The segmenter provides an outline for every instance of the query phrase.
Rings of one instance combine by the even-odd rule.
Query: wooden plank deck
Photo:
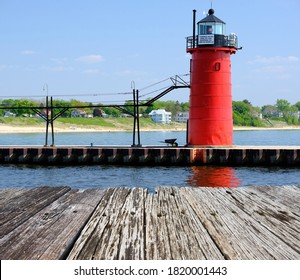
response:
[[[148,193],[146,189],[138,188],[83,189],[79,190],[66,187],[42,187],[30,189],[0,189],[0,259],[107,259],[163,260],[170,259],[208,259],[212,260],[225,259],[300,259],[300,206],[299,201],[300,187],[287,186],[285,187],[252,187],[231,189],[227,188],[192,188],[158,187],[155,194]]]

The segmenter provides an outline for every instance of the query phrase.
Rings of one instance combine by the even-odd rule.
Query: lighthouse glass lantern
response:
[[[233,33],[227,36],[226,33],[226,24],[214,15],[214,10],[210,9],[207,16],[196,24],[196,11],[194,10],[193,36],[187,38],[187,52],[192,55],[190,69],[191,73],[190,90],[190,106],[188,130],[188,146],[229,146],[233,144],[233,128],[232,107],[231,84],[231,63],[230,56],[236,53],[238,48],[237,43],[237,36]]]
[[[210,12],[210,13],[212,13],[202,20],[198,22],[198,35],[205,35],[214,34],[221,35],[225,35],[225,23],[221,20],[215,16],[213,14],[211,9]]]

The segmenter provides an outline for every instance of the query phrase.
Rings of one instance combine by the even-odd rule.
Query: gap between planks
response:
[[[299,259],[299,215],[297,215],[297,205],[277,202],[272,200],[262,192],[253,197],[257,189],[248,188],[226,189],[198,188],[200,189],[187,188],[159,187],[155,195],[146,193],[144,189],[130,189],[115,190],[110,194],[110,199],[100,203],[90,221],[70,253],[67,259],[228,259]],[[294,188],[293,192],[299,197],[299,188]],[[288,201],[283,197],[280,201]],[[289,188],[284,190],[289,193]],[[136,215],[141,215],[137,219]],[[144,238],[144,242],[139,241]]]
[[[158,187],[155,194],[148,193],[146,189],[138,188],[120,188],[75,190],[67,187],[53,188],[48,187],[29,189],[6,189],[0,191],[0,259],[133,259],[139,260],[193,259],[300,259],[299,231],[299,199],[300,187],[286,187],[252,187],[232,189]]]

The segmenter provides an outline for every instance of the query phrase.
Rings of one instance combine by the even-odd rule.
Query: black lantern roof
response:
[[[214,15],[214,10],[212,9],[211,8],[208,12],[208,16],[198,22],[199,23],[213,22],[225,24],[225,22],[224,22],[215,16]]]

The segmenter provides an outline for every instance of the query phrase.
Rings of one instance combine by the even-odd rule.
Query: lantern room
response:
[[[198,35],[210,35],[214,34],[219,35],[225,35],[226,32],[225,27],[226,26],[225,22],[224,22],[215,16],[214,15],[214,10],[212,9],[210,9],[208,13],[208,16],[198,22]]]
[[[196,10],[194,10],[194,18],[193,37],[187,37],[187,49],[210,46],[208,47],[227,47],[231,48],[238,49],[238,40],[237,35],[233,33],[226,35],[226,23],[214,15],[214,11],[215,10],[211,9],[208,11],[208,15],[197,23],[197,35],[196,32],[196,27],[195,16]]]

